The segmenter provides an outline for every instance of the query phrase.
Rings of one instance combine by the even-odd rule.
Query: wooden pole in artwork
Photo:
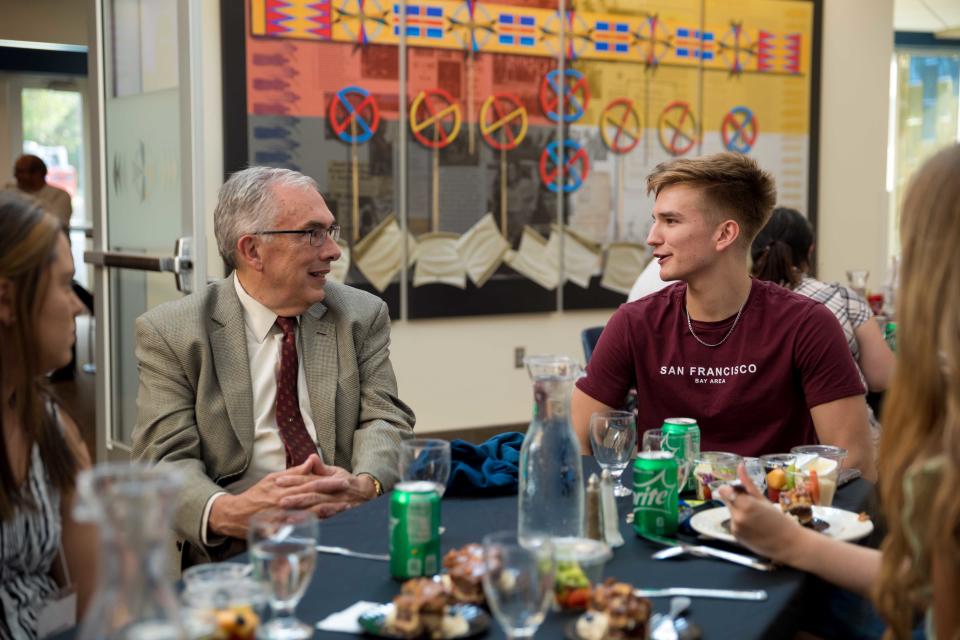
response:
[[[474,55],[472,51],[468,55],[466,62],[467,70],[467,110],[468,132],[468,151],[471,156],[475,153],[476,124],[474,97],[475,90],[474,83]]]
[[[439,148],[435,145],[433,149],[432,166],[432,231],[436,232],[439,231],[440,221],[439,192]],[[434,124],[434,142],[437,143],[439,139],[439,134],[441,125],[439,121]]]
[[[500,172],[501,176],[500,183],[500,201],[501,223],[501,233],[506,239],[508,228],[508,179],[507,152],[505,148],[501,148],[500,153]]]
[[[352,207],[352,235],[354,244],[359,240],[360,232],[359,189],[359,166],[356,124],[356,117],[351,117],[351,135],[352,139],[351,148]]]
[[[613,241],[618,243],[620,232],[620,224],[623,219],[624,183],[625,176],[624,163],[624,155],[617,155],[615,160],[617,165],[617,186],[615,216],[613,234]]]

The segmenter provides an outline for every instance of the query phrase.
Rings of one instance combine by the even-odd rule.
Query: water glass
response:
[[[484,574],[482,580],[485,595],[491,610],[508,639],[531,638],[542,623],[552,599],[555,576],[555,553],[553,543],[547,538],[530,537],[519,540],[515,531],[503,531],[484,536],[483,542]]]
[[[766,492],[766,471],[763,462],[760,458],[752,457],[744,457],[742,460],[746,474],[761,493]]]
[[[271,509],[256,514],[251,518],[248,534],[248,541],[254,577],[266,586],[274,619],[262,627],[258,636],[274,640],[300,639],[313,638],[314,628],[298,620],[295,615],[295,608],[305,592],[314,571],[317,553],[318,531],[317,518],[310,511]]]
[[[434,484],[441,498],[445,491],[451,468],[451,451],[449,441],[438,439],[430,439],[423,438],[402,441],[400,455],[400,473],[401,481],[406,482],[420,481]]]
[[[615,483],[614,496],[621,497],[632,495],[631,489],[618,482],[630,462],[636,447],[636,428],[634,415],[630,412],[611,410],[592,413],[589,426],[589,436],[594,457],[602,469],[609,469]]]
[[[658,428],[645,431],[642,438],[642,451],[667,451],[673,453],[678,462],[678,482],[679,492],[683,492],[685,486],[694,462],[693,453],[693,443],[692,434],[688,433],[678,434],[668,434]]]

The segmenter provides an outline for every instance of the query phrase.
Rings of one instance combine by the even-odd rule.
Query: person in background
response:
[[[795,209],[777,207],[752,244],[753,274],[756,278],[773,282],[826,305],[840,323],[852,354],[857,362],[869,390],[875,392],[885,391],[892,376],[895,358],[885,340],[878,324],[873,320],[873,313],[867,301],[852,289],[836,284],[824,283],[809,276],[808,272],[814,248],[814,233],[809,221]]]
[[[796,210],[779,206],[751,245],[754,277],[773,282],[825,305],[840,323],[850,351],[860,370],[862,378],[869,392],[881,392],[886,390],[893,373],[895,356],[887,343],[868,303],[861,295],[849,288],[835,283],[825,283],[810,277],[808,273],[814,249],[814,232],[808,220]],[[868,415],[874,441],[879,437],[879,424],[868,404]]]
[[[647,190],[655,195],[653,223],[647,238],[660,269],[660,280],[678,282],[634,302],[622,305],[606,325],[583,377],[578,380],[572,399],[573,423],[585,451],[589,451],[587,432],[591,413],[619,406],[631,386],[637,389],[638,430],[658,428],[667,417],[686,416],[698,419],[703,451],[728,451],[749,456],[789,451],[792,446],[822,442],[848,449],[848,463],[872,478],[875,471],[862,383],[835,317],[823,306],[776,285],[750,278],[748,260],[751,242],[770,216],[777,196],[773,178],[749,157],[729,152],[694,158],[679,158],[659,165],[647,178]]]
[[[899,328],[898,361],[884,410],[879,458],[881,507],[889,530],[880,550],[844,543],[801,526],[763,498],[741,467],[739,477],[750,493],[740,494],[725,486],[718,493],[731,510],[731,530],[743,545],[776,561],[812,573],[836,585],[862,595],[871,595],[888,628],[885,637],[908,639],[918,614],[923,614],[926,639],[953,640],[960,638],[960,608],[956,607],[960,586],[960,433],[960,290],[955,279],[960,267],[960,147],[954,144],[927,161],[914,177],[906,193],[901,212],[902,271],[897,307]]]
[[[9,188],[36,199],[45,211],[55,216],[64,230],[68,230],[72,213],[72,205],[71,198],[68,192],[46,182],[47,166],[40,157],[33,155],[21,155],[16,161],[14,167],[15,182]]]
[[[83,611],[92,592],[95,577],[96,535],[93,526],[77,524],[72,515],[76,474],[91,463],[74,421],[59,408],[43,385],[44,374],[69,362],[75,337],[75,317],[83,307],[71,288],[74,268],[69,246],[58,221],[31,202],[7,191],[0,195],[0,431],[0,638],[34,638],[45,607],[69,578],[77,590],[79,614]]]

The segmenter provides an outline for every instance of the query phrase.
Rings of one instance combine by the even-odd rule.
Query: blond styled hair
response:
[[[688,159],[680,158],[659,164],[647,178],[647,194],[653,193],[656,198],[663,189],[677,185],[686,185],[700,189],[705,211],[719,221],[733,218],[741,228],[741,240],[749,245],[768,220],[776,202],[775,179],[751,158],[734,152],[724,152],[716,154]]]
[[[880,492],[884,514],[888,515],[889,532],[884,541],[880,577],[874,594],[878,609],[889,625],[886,638],[909,638],[916,612],[930,606],[929,593],[934,553],[945,563],[948,571],[958,571],[960,554],[960,475],[960,287],[955,281],[960,265],[960,145],[953,145],[928,160],[913,178],[903,201],[900,220],[902,253],[901,285],[897,302],[898,336],[898,362],[883,413],[884,428],[879,454]],[[941,476],[931,483],[916,473],[926,461],[942,454],[947,458]],[[902,518],[909,499],[914,505],[910,524]],[[921,480],[910,484],[917,494],[912,497],[904,485],[904,478]],[[911,539],[919,542],[920,548],[914,548]]]

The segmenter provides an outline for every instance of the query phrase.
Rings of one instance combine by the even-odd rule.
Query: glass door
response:
[[[98,33],[91,51],[91,77],[96,79],[95,182],[96,195],[94,249],[84,257],[93,267],[97,285],[98,459],[127,457],[136,421],[137,365],[134,350],[134,325],[137,317],[153,307],[184,295],[206,281],[204,248],[202,213],[198,188],[202,163],[195,164],[201,128],[198,85],[199,0],[98,0],[96,4]]]

